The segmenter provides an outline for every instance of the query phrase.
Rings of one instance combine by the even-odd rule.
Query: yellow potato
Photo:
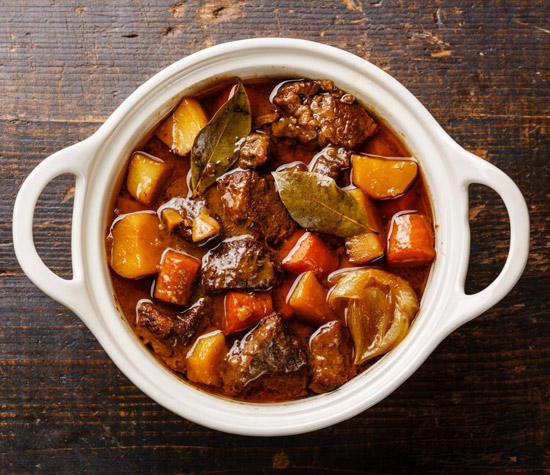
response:
[[[309,323],[316,326],[322,325],[333,319],[334,315],[328,305],[326,300],[328,291],[318,280],[312,271],[307,271],[300,276],[298,281],[293,288],[288,303],[292,308],[297,316]]]
[[[354,197],[364,210],[369,229],[376,232],[370,231],[346,238],[345,243],[346,251],[350,262],[356,264],[362,264],[381,257],[385,253],[386,242],[383,235],[383,228],[381,218],[377,208],[361,189],[358,188],[348,191]]]
[[[346,237],[345,245],[346,251],[350,262],[356,264],[361,264],[369,262],[384,255],[385,247],[379,235],[373,233],[367,232],[347,238]]]
[[[128,169],[127,184],[127,188],[130,194],[138,201],[148,206],[154,203],[158,196],[166,179],[170,173],[171,167],[163,161],[157,158],[141,152],[134,152],[130,161]]]
[[[382,222],[381,217],[376,207],[372,201],[360,188],[355,188],[348,191],[352,196],[359,204],[363,210],[365,214],[368,228],[373,231],[380,232],[382,229]]]
[[[111,259],[111,267],[119,275],[126,278],[135,279],[157,273],[163,250],[162,238],[159,229],[159,222],[156,214],[148,212],[139,212],[126,215],[115,221],[111,233],[112,238]]]
[[[197,242],[213,236],[217,234],[220,230],[220,224],[212,217],[206,214],[201,213],[194,219],[192,229],[192,238],[193,242]]]
[[[161,214],[162,220],[164,225],[169,232],[172,232],[183,220],[182,216],[175,209],[171,208],[164,208]]]
[[[366,193],[372,198],[377,199],[393,198],[402,194],[407,190],[414,180],[418,171],[418,166],[416,162],[412,160],[377,158],[361,155],[352,155],[352,182]]]
[[[187,376],[190,381],[215,386],[220,386],[221,380],[219,370],[219,361],[223,358],[227,351],[224,334],[218,330],[199,337],[192,348],[187,355]]]
[[[191,150],[195,139],[200,130],[208,123],[208,118],[200,103],[195,98],[183,98],[180,104],[174,112],[159,126],[155,132],[156,136],[176,153],[181,156],[188,154]]]

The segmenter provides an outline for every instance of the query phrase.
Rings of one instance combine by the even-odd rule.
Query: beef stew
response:
[[[270,79],[225,81],[182,101],[146,143],[131,155],[125,179],[115,198],[106,243],[114,291],[123,314],[137,336],[160,361],[188,383],[215,394],[248,401],[265,402],[292,400],[334,390],[369,366],[403,340],[419,308],[419,301],[435,255],[431,208],[420,167],[390,128],[330,80]]]

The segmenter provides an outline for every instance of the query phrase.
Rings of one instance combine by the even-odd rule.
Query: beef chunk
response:
[[[348,368],[351,360],[351,349],[348,332],[344,325],[338,321],[332,321],[321,327],[312,337],[310,341],[310,350],[309,357],[311,376],[311,382],[308,388],[317,393],[322,393],[330,391],[343,384],[348,380],[347,368]]]
[[[192,307],[183,312],[174,316],[168,315],[162,312],[149,301],[140,301],[136,309],[137,315],[137,324],[149,330],[156,338],[165,342],[170,346],[180,345],[185,346],[189,344],[196,333],[212,315],[212,306],[210,301],[207,297],[199,299]]]
[[[226,364],[222,376],[225,392],[234,395],[240,394],[248,384],[266,374],[285,375],[290,375],[300,371],[306,372],[307,362],[305,349],[299,339],[291,333],[280,315],[274,313],[261,320],[255,328],[251,331],[240,341],[236,341],[226,358]]]
[[[202,284],[206,291],[217,291],[235,289],[245,290],[268,289],[279,283],[282,273],[280,264],[274,260],[272,253],[262,244],[250,236],[240,237],[227,239],[211,250],[204,256],[202,264]]]
[[[174,318],[167,315],[158,310],[151,301],[140,301],[136,309],[137,317],[137,324],[148,329],[153,335],[159,339],[166,339],[171,332],[174,326]]]
[[[174,230],[182,237],[188,241],[192,241],[192,228],[194,219],[199,215],[205,206],[206,202],[202,199],[196,199],[176,197],[164,204],[160,209],[170,208],[176,210],[183,219],[181,223]]]
[[[338,148],[331,146],[327,146],[313,158],[311,171],[325,175],[326,175],[336,180],[342,171],[350,167],[351,155],[350,151],[342,147]]]
[[[297,226],[282,203],[276,190],[273,179],[270,175],[261,177],[257,172],[245,170],[247,171],[237,171],[226,175],[217,181],[217,191],[221,201],[223,211],[220,215],[224,229],[230,229],[235,226],[244,228],[257,238],[264,239],[271,245],[278,245],[295,232]]]
[[[273,98],[273,103],[280,107],[286,115],[272,124],[272,134],[278,137],[288,137],[296,139],[303,143],[314,141],[321,146],[333,145],[352,149],[358,147],[375,132],[377,125],[364,108],[357,104],[354,97],[337,88],[331,80],[311,81],[307,80],[288,82],[282,85],[277,91]]]
[[[280,118],[280,111],[271,111],[254,117],[253,129],[259,129],[266,125],[270,124]]]
[[[237,166],[244,169],[253,169],[264,164],[269,158],[273,157],[274,153],[274,146],[268,134],[254,132],[248,135],[245,139],[239,151],[239,159],[237,163]]]

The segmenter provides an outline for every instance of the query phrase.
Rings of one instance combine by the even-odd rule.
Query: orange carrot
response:
[[[199,260],[187,254],[168,249],[163,256],[161,264],[161,269],[157,278],[155,288],[154,297],[167,302],[179,305],[187,305],[190,296],[192,283],[200,266]]]
[[[279,261],[282,261],[293,249],[296,245],[299,240],[307,231],[300,229],[293,234],[283,242],[278,250],[276,251]]]
[[[332,272],[337,269],[339,260],[337,255],[316,235],[310,232],[306,232],[298,241],[294,247],[282,261],[283,267],[290,272],[294,274],[299,274],[308,271],[312,271],[318,277],[323,278]]]
[[[431,221],[427,216],[415,213],[399,214],[393,217],[391,224],[386,259],[390,266],[411,267],[426,265],[433,260],[435,256],[434,243],[434,236]]]
[[[273,304],[270,292],[256,292],[252,293],[240,292],[227,292],[225,299],[225,313],[222,325],[224,334],[228,335],[234,333],[247,329],[253,326],[266,316],[273,312]]]
[[[334,316],[326,300],[328,290],[318,281],[313,272],[309,271],[301,275],[296,283],[288,302],[293,309],[297,316],[309,323],[315,325],[321,325],[331,320]]]

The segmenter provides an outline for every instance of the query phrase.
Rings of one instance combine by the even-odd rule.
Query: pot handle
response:
[[[85,308],[90,308],[90,301],[86,289],[82,264],[81,241],[81,228],[82,214],[87,183],[87,168],[96,148],[91,137],[84,141],[70,146],[55,153],[44,160],[29,174],[18,192],[14,207],[13,218],[13,241],[16,256],[22,269],[33,283],[49,296],[66,306],[78,315],[83,318]],[[33,233],[33,222],[35,207],[41,193],[47,184],[56,177],[67,172],[76,176],[71,237],[71,248],[73,277],[69,280],[61,278],[49,269],[38,255],[34,242]]]
[[[522,193],[512,179],[497,167],[469,152],[454,143],[458,150],[454,157],[453,165],[455,173],[459,180],[459,186],[463,193],[465,206],[464,221],[469,229],[468,208],[468,188],[470,184],[482,184],[489,187],[498,193],[502,199],[508,212],[510,227],[510,241],[509,252],[503,268],[497,278],[485,289],[475,294],[469,295],[465,294],[464,287],[467,269],[466,262],[462,273],[459,272],[455,288],[454,316],[448,322],[453,327],[448,329],[449,332],[455,329],[489,309],[501,300],[510,292],[521,276],[528,258],[530,233],[528,208]],[[469,232],[468,235],[468,248],[469,246]]]

